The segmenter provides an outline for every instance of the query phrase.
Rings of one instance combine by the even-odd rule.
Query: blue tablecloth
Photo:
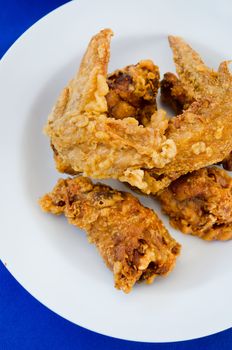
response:
[[[77,326],[65,320],[49,310],[32,297],[10,274],[0,261],[0,350],[16,349],[31,350],[37,349],[46,350],[60,349],[65,350],[79,349],[88,350],[97,349],[104,350],[108,349],[133,350],[149,349],[164,350],[196,350],[206,349],[213,350],[232,350],[232,329],[207,337],[191,341],[171,343],[153,344],[124,341],[100,335]],[[47,0],[43,1],[27,0],[0,0],[0,57],[25,30],[40,18],[55,8],[67,2],[63,0]]]

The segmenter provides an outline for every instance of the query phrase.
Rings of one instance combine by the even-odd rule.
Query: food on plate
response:
[[[127,182],[133,186],[137,187],[146,193],[150,192],[148,185],[144,179],[144,169],[159,168],[163,167],[175,157],[176,149],[175,142],[164,135],[168,125],[168,119],[163,110],[153,114],[147,126],[139,125],[138,121],[134,118],[117,119],[109,117],[106,96],[109,92],[107,81],[107,68],[110,51],[110,39],[113,32],[107,28],[93,37],[84,56],[78,73],[62,92],[48,120],[45,130],[51,141],[57,168],[60,172],[78,173],[95,178],[112,178]]]
[[[138,281],[145,281],[148,283],[152,283],[155,277],[161,275],[167,275],[174,267],[176,259],[180,252],[180,244],[175,241],[170,235],[156,214],[150,209],[143,206],[135,197],[128,193],[124,192],[120,192],[102,184],[98,184],[94,185],[90,180],[84,177],[75,177],[64,180],[60,179],[51,193],[46,194],[40,201],[41,207],[44,211],[59,215],[64,214],[70,223],[87,231],[88,240],[96,245],[100,254],[108,267],[112,270],[114,275],[115,287],[122,290],[127,293],[130,292],[134,284]]]
[[[165,73],[163,78],[161,82],[161,100],[172,108],[176,114],[180,113],[188,108],[195,100],[194,98],[189,96],[187,90],[183,86],[183,85],[176,75],[172,73]],[[223,167],[227,170],[232,171],[232,151],[222,162]]]
[[[232,146],[232,100],[231,78],[227,62],[222,62],[217,73],[205,66],[199,55],[179,37],[170,37],[169,40],[174,53],[174,58],[180,80],[189,97],[196,100],[180,115],[169,120],[162,109],[155,112],[146,126],[139,125],[136,118],[117,119],[109,117],[108,106],[106,96],[110,92],[106,77],[109,57],[111,30],[103,30],[92,39],[80,67],[78,74],[63,91],[50,116],[46,128],[46,133],[50,136],[58,170],[72,174],[79,173],[96,178],[114,178],[136,187],[146,194],[155,193],[166,187],[174,180],[184,174],[221,161],[229,156]]]
[[[111,178],[126,182],[132,189],[141,193],[157,195],[162,205],[163,211],[169,215],[171,224],[185,233],[194,235],[206,240],[232,240],[232,178],[223,170],[216,167],[206,167],[221,162],[226,169],[232,170],[232,77],[228,67],[229,61],[222,62],[217,72],[207,67],[199,55],[182,38],[170,36],[169,42],[172,49],[178,77],[170,72],[165,74],[160,84],[159,68],[150,60],[144,60],[117,70],[107,76],[107,71],[110,54],[110,41],[113,34],[110,29],[104,29],[92,38],[76,75],[62,91],[48,119],[45,131],[50,138],[56,164],[58,170],[72,175],[83,174],[82,176],[59,180],[52,191],[41,198],[40,205],[44,211],[59,215],[63,213],[71,224],[86,230],[89,242],[94,243],[107,266],[113,273],[116,288],[129,293],[136,282],[143,281],[151,284],[156,276],[168,274],[174,268],[181,246],[170,235],[156,214],[150,209],[146,208],[131,194],[115,190],[103,184],[93,184],[86,176],[96,179]],[[177,115],[170,119],[164,110],[157,108],[156,98],[161,84],[161,100],[172,108]]]
[[[204,63],[199,54],[190,47],[182,38],[173,36],[169,36],[169,41],[173,54],[174,61],[176,66],[176,70],[181,83],[183,87],[187,92],[188,96],[196,100],[211,96],[215,97],[216,95],[218,98],[219,89],[222,93],[225,88],[224,81],[221,68],[224,67],[225,62],[220,65],[219,72],[216,72],[212,69],[207,67]]]
[[[180,114],[190,106],[195,100],[191,97],[188,94],[187,90],[184,89],[183,85],[180,80],[179,80],[175,74],[168,72],[169,73],[165,73],[163,78],[160,84],[161,86],[161,98],[162,102],[168,105],[173,109],[176,114]]]
[[[231,153],[224,159],[222,163],[223,167],[227,170],[232,171],[232,150]]]
[[[232,178],[227,174],[225,170],[215,167],[211,167],[198,170],[183,176],[171,183],[169,187],[160,193],[159,198],[161,202],[163,211],[170,217],[170,223],[176,228],[187,234],[191,234],[207,240],[228,240],[232,238]]]
[[[146,169],[144,179],[147,183],[151,193],[155,193],[160,190],[166,187],[173,181],[182,175],[209,165],[215,164],[221,162],[228,157],[232,149],[232,77],[228,68],[228,62],[221,62],[217,73],[205,66],[199,55],[187,44],[180,37],[169,37],[170,44],[174,54],[174,60],[177,68],[177,72],[180,80],[189,97],[195,99],[188,109],[181,114],[171,119],[164,135],[175,143],[177,151],[173,160],[160,169],[155,168],[151,170]]]
[[[128,66],[122,69],[120,69],[108,75],[107,80],[109,91],[106,97],[108,109],[108,115],[113,118],[120,119],[132,117],[138,120],[140,124],[147,125],[157,108],[156,99],[158,91],[160,78],[159,69],[151,60],[143,60],[137,64]]]

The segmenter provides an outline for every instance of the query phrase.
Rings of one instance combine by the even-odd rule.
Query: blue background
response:
[[[139,343],[120,340],[100,335],[77,326],[65,320],[49,310],[32,297],[10,274],[6,269],[4,265],[0,261],[0,350],[17,349],[29,350],[77,349],[89,350],[96,349],[106,350],[110,349],[131,350],[151,349],[160,350],[199,350],[203,349],[216,350],[228,350],[232,349],[232,329],[207,337],[191,341],[159,344]],[[26,1],[22,0],[11,0],[7,1],[0,0],[0,58],[5,52],[24,31],[40,18],[57,7],[67,2],[60,0],[48,0],[40,1],[30,0]]]

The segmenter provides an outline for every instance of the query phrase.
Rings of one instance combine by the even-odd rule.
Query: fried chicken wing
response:
[[[62,172],[79,173],[96,178],[113,178],[125,181],[149,194],[148,184],[144,181],[144,169],[158,168],[162,167],[174,158],[176,151],[175,143],[164,136],[168,125],[168,120],[163,113],[157,113],[152,116],[148,126],[139,125],[135,118],[116,119],[108,117],[108,109],[106,97],[109,91],[106,79],[107,68],[110,50],[110,39],[113,31],[105,29],[96,35],[91,41],[86,52],[77,75],[62,92],[49,118],[45,131],[50,138],[58,170]]]
[[[173,109],[176,114],[181,113],[185,110],[189,108],[189,106],[196,100],[189,96],[187,90],[183,86],[180,80],[172,73],[165,73],[163,78],[161,82],[161,97],[162,101],[168,105]],[[223,167],[227,170],[232,171],[232,151],[222,162]]]
[[[170,122],[166,133],[167,137],[173,140],[177,148],[177,153],[174,160],[161,169],[153,169],[149,171],[145,170],[145,180],[149,185],[151,193],[155,193],[169,185],[173,181],[182,175],[197,169],[220,162],[228,156],[232,148],[232,112],[231,97],[225,95],[221,101],[204,101],[194,102],[189,109],[180,116],[173,118]]]
[[[116,119],[109,117],[106,97],[109,92],[106,77],[111,31],[103,30],[91,40],[77,76],[62,93],[48,121],[46,132],[50,136],[58,170],[74,174],[79,173],[96,178],[114,178],[126,182],[146,193],[155,193],[166,187],[174,180],[187,173],[222,161],[229,156],[232,149],[232,79],[228,67],[228,62],[221,63],[217,73],[205,66],[198,54],[189,47],[182,39],[175,37],[169,38],[181,83],[188,94],[189,98],[197,100],[180,115],[169,120],[161,110],[154,113],[146,126],[139,125],[135,118]]]
[[[154,65],[152,61],[149,60],[139,61],[138,65],[132,65],[128,66],[123,69],[117,70],[111,74],[108,75],[107,79],[107,83],[109,87],[109,91],[106,97],[108,108],[109,116],[118,119],[130,117],[136,118],[142,125],[147,125],[152,115],[157,109],[156,99],[158,91],[160,75],[158,67]]]
[[[218,73],[211,69],[206,66],[198,53],[191,48],[182,38],[173,36],[169,36],[169,41],[172,51],[177,73],[183,87],[187,91],[189,98],[195,99],[195,100],[203,98],[207,96],[208,98],[212,96],[218,95],[218,90],[224,89],[223,85],[218,78]]]
[[[171,162],[161,169],[145,170],[145,179],[152,194],[168,186],[172,181],[189,172],[214,164],[221,162],[229,156],[232,149],[232,77],[228,68],[228,62],[222,62],[219,67],[218,72],[213,71],[204,65],[198,54],[194,51],[181,39],[177,37],[170,37],[169,40],[174,53],[174,58],[181,83],[187,92],[189,97],[196,100],[190,106],[183,114],[172,118],[165,135],[169,139],[173,140],[177,148],[177,152],[175,157]]]
[[[232,179],[224,170],[214,167],[199,170],[181,177],[175,181],[166,189],[160,193],[159,198],[161,202],[163,211],[169,215],[172,226],[181,230],[183,233],[195,235],[206,240],[227,240],[232,239]]]
[[[64,214],[70,223],[87,231],[89,242],[94,243],[97,247],[100,254],[108,267],[112,270],[114,275],[115,287],[128,293],[136,282],[145,280],[147,283],[151,283],[157,275],[167,275],[173,268],[180,251],[180,246],[169,234],[155,213],[150,209],[143,207],[137,199],[129,193],[116,191],[107,186],[99,184],[94,185],[89,179],[82,177],[77,177],[72,179],[59,180],[52,192],[44,196],[40,201],[41,207],[44,211],[59,215]]]
[[[168,72],[169,73],[165,73],[163,78],[161,82],[161,100],[172,108],[176,114],[180,114],[185,110],[189,108],[189,107],[195,100],[189,96],[187,90],[184,89],[183,85],[180,80],[179,80],[175,74]]]

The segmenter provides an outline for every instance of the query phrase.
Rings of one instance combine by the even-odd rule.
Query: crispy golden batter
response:
[[[152,115],[157,110],[156,97],[158,92],[160,75],[158,67],[154,65],[152,61],[148,60],[144,60],[135,65],[128,66],[123,69],[118,70],[107,76],[107,83],[109,87],[109,92],[106,97],[108,108],[109,116],[118,119],[132,117],[138,120],[140,124],[147,125]]]
[[[187,92],[189,97],[195,100],[204,98],[206,95],[209,99],[212,95],[215,99],[215,95],[217,96],[219,92],[218,90],[225,89],[218,78],[218,72],[216,72],[206,66],[198,53],[191,48],[182,38],[173,36],[169,36],[169,41],[172,51],[177,73],[183,87]]]
[[[44,211],[59,215],[64,214],[70,223],[87,231],[88,238],[90,242],[96,245],[107,266],[113,271],[115,283],[115,287],[128,293],[136,282],[144,280],[149,283],[153,282],[154,278],[159,275],[167,275],[173,268],[180,251],[180,246],[169,234],[155,213],[150,209],[143,207],[138,200],[129,193],[116,191],[109,187],[101,184],[94,185],[89,179],[82,177],[78,177],[71,179],[59,180],[57,184],[51,193],[45,195],[40,201],[41,206]]]
[[[120,120],[108,117],[107,113],[108,109],[106,99],[109,90],[106,80],[107,63],[109,59],[111,30],[104,29],[91,40],[77,75],[62,92],[50,116],[45,130],[51,141],[55,154],[55,158],[58,170],[62,172],[79,173],[96,178],[113,178],[125,181],[141,189],[146,193],[150,192],[147,184],[144,180],[144,169],[158,168],[162,167],[175,157],[176,149],[175,144],[172,140],[168,140],[164,134],[169,122],[163,111],[152,116],[151,121],[147,127],[138,124],[137,120],[133,118],[127,118]]]
[[[187,173],[212,164],[218,163],[227,157],[232,147],[232,112],[231,97],[225,95],[223,99],[219,102],[210,102],[206,100],[193,103],[190,109],[180,116],[173,118],[170,122],[166,135],[175,142],[177,149],[176,159],[161,169],[154,169],[145,172],[145,180],[149,185],[151,192],[155,193],[169,185],[174,180]]]
[[[189,107],[195,100],[191,98],[188,94],[187,90],[184,89],[183,85],[179,79],[172,73],[165,73],[164,76],[163,80],[161,82],[161,97],[162,101],[168,105],[173,109],[176,114],[178,114],[189,108]],[[232,171],[232,151],[223,161],[222,163],[223,167],[227,170]]]
[[[161,82],[161,100],[172,108],[176,114],[180,114],[190,106],[194,101],[194,99],[189,96],[187,91],[184,88],[181,82],[177,77],[175,74],[168,72],[169,73],[165,73],[163,78]]]
[[[169,215],[172,226],[181,230],[183,233],[195,235],[206,240],[228,240],[232,238],[232,179],[224,170],[214,167],[199,170],[181,177],[175,181],[159,195],[163,211]]]
[[[223,62],[220,66],[218,72],[214,72],[205,66],[198,54],[191,49],[182,39],[175,37],[170,37],[170,43],[174,53],[174,59],[181,82],[191,98],[196,99],[184,113],[172,119],[169,123],[163,111],[156,111],[146,127],[140,126],[135,118],[127,118],[120,120],[108,117],[108,108],[106,99],[109,89],[106,80],[106,73],[109,56],[109,45],[112,32],[108,30],[104,30],[92,39],[82,62],[78,75],[64,90],[53,111],[49,118],[46,131],[50,137],[58,169],[63,172],[80,173],[96,178],[114,178],[124,181],[146,193],[155,193],[169,185],[174,180],[182,175],[197,169],[219,162],[228,157],[232,148],[232,80],[228,67],[228,62]]]
[[[204,65],[198,54],[194,51],[181,39],[177,37],[170,37],[169,40],[174,53],[174,58],[179,76],[182,84],[190,97],[196,100],[183,114],[173,118],[170,122],[165,135],[169,139],[173,140],[177,148],[177,152],[175,158],[171,162],[161,169],[153,169],[145,172],[145,179],[152,193],[154,193],[168,186],[172,181],[189,172],[199,169],[208,165],[219,163],[229,155],[232,148],[232,78],[228,68],[228,62],[222,62],[219,67],[218,72],[214,72]]]

